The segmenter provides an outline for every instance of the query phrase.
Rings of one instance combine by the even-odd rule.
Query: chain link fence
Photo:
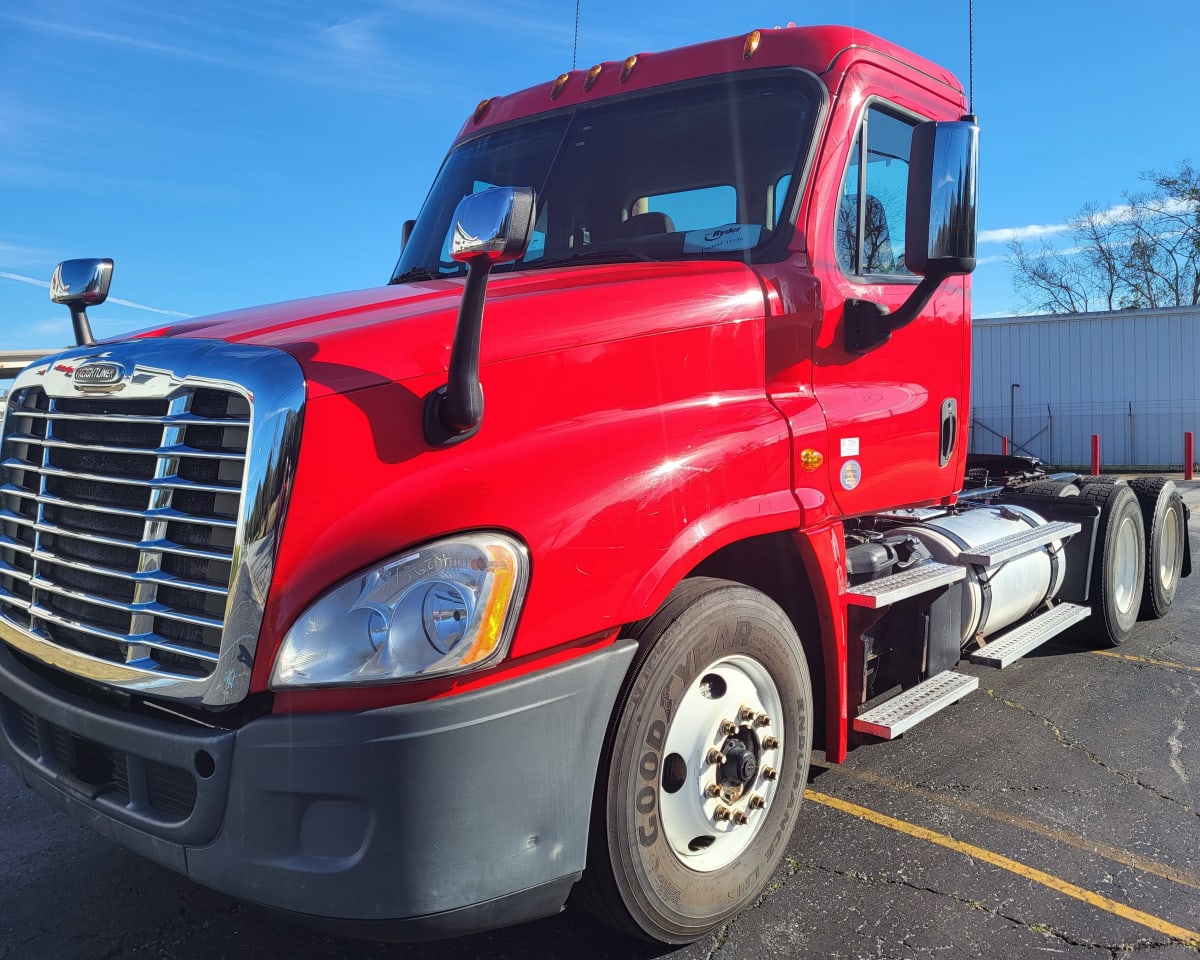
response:
[[[1001,453],[1004,436],[1010,438],[1010,453],[1035,456],[1048,464],[1065,469],[1087,469],[1091,460],[1091,435],[1100,435],[1100,462],[1104,470],[1141,470],[1178,471],[1183,469],[1184,432],[1200,432],[1200,400],[1117,402],[1004,407],[982,407],[972,411],[968,449],[973,453]]]

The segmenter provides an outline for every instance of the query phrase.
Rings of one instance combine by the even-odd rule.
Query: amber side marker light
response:
[[[812,472],[819,468],[824,462],[824,456],[818,451],[809,448],[802,451],[800,457],[801,464],[806,471]]]
[[[584,90],[589,91],[598,79],[602,70],[602,64],[596,64],[590,68],[586,76],[584,84]]]
[[[619,83],[623,84],[628,80],[634,69],[638,61],[637,55],[632,55],[624,60],[619,77]]]
[[[570,77],[569,73],[563,73],[557,77],[553,83],[550,95],[552,100],[557,99],[562,92]]]
[[[480,101],[475,110],[473,116],[473,122],[476,124],[480,123],[489,110],[492,100],[491,98]]]
[[[755,30],[748,34],[745,40],[743,50],[743,59],[748,60],[752,58],[758,49],[761,42],[761,30]]]

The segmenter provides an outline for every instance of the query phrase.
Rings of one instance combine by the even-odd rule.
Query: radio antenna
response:
[[[573,51],[572,70],[576,70],[579,31],[579,24],[580,6],[581,0],[576,0],[575,22],[574,45]]]
[[[974,99],[973,95],[974,77],[973,34],[973,26],[974,22],[973,13],[973,0],[969,0],[969,82],[968,105],[968,113],[974,115]]]

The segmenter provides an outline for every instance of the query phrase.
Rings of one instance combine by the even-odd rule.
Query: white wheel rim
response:
[[[770,778],[770,770],[781,770],[785,745],[781,734],[782,703],[774,681],[761,663],[741,655],[720,659],[702,670],[682,697],[667,734],[658,794],[664,833],[679,860],[694,871],[707,873],[727,866],[740,856],[759,833],[778,791],[777,780]],[[755,755],[756,769],[751,780],[723,796],[709,796],[710,787],[717,784],[723,765],[709,761],[710,750],[721,751],[732,738],[749,745],[746,749]],[[722,733],[722,720],[737,725],[736,734]],[[745,719],[739,712],[746,708],[756,719]],[[685,771],[680,778],[677,757],[684,763]],[[720,810],[728,811],[729,819],[719,819]]]
[[[1116,547],[1114,561],[1115,580],[1114,585],[1114,597],[1116,606],[1122,614],[1126,614],[1131,610],[1138,598],[1140,585],[1137,570],[1138,553],[1137,546],[1137,530],[1133,519],[1128,516],[1122,519],[1116,535]]]
[[[1159,540],[1157,553],[1159,582],[1163,592],[1169,592],[1175,584],[1178,570],[1182,567],[1179,531],[1179,514],[1176,506],[1172,504],[1166,514],[1161,536]]]

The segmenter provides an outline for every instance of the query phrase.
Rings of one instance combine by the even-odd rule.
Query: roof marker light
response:
[[[473,116],[473,122],[478,125],[487,113],[492,102],[491,98],[480,101],[475,110]]]
[[[628,80],[634,69],[638,61],[637,55],[630,55],[623,63],[619,78],[619,83],[623,84]]]
[[[598,79],[602,70],[602,64],[596,64],[590,68],[586,76],[584,84],[584,90],[589,91]]]
[[[550,96],[552,100],[556,99],[562,92],[570,77],[570,73],[563,73],[557,77],[553,83]]]
[[[743,59],[748,60],[752,58],[758,49],[761,41],[761,30],[755,30],[750,33],[746,37],[743,49]]]

